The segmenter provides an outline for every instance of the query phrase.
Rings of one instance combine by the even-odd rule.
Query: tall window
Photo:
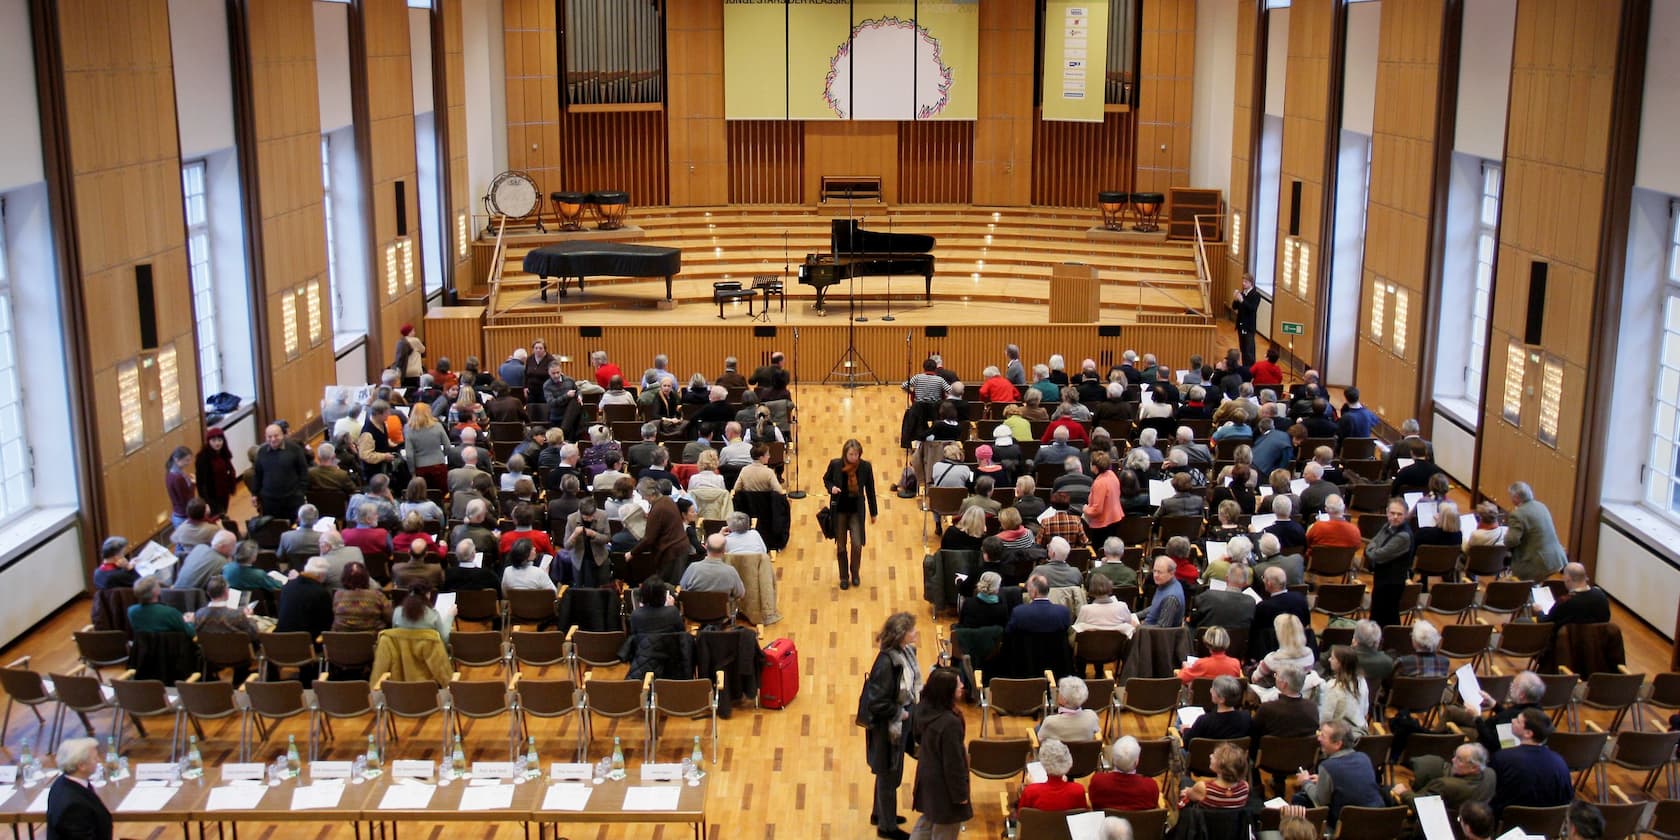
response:
[[[1651,452],[1644,476],[1647,503],[1672,517],[1680,518],[1680,447],[1676,446],[1680,438],[1680,213],[1671,208],[1663,293],[1663,313],[1660,355],[1660,371],[1656,391],[1656,406],[1653,414]]]
[[[223,368],[216,327],[216,303],[212,284],[210,242],[206,194],[206,167],[204,161],[196,161],[183,166],[182,178],[186,217],[189,270],[193,295],[193,308],[197,329],[197,338],[202,394],[207,398],[223,390]]]
[[[329,292],[332,303],[333,322],[337,324],[343,321],[343,304],[338,284],[333,214],[333,199],[330,157],[330,139],[323,135],[321,145],[321,156],[323,187],[323,215],[325,224],[327,268]]]
[[[30,507],[31,471],[31,456],[25,436],[22,385],[18,370],[11,304],[11,290],[3,223],[0,225],[0,521],[21,512]],[[0,221],[5,209],[0,204]]]
[[[1464,370],[1464,399],[1474,405],[1479,405],[1481,390],[1494,266],[1502,174],[1501,167],[1490,163],[1483,163],[1481,194],[1475,225],[1476,248],[1475,277],[1470,328],[1468,332],[1468,353]]]

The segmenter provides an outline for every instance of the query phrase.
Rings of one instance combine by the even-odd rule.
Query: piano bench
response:
[[[747,304],[749,319],[752,315],[753,298],[758,294],[757,289],[749,288],[743,288],[741,283],[737,281],[718,281],[713,283],[713,297],[719,308],[718,319],[725,319],[724,304],[727,302],[745,300]]]

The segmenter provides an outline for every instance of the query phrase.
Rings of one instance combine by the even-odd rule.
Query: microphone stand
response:
[[[801,488],[801,467],[802,455],[798,447],[797,399],[798,367],[800,337],[798,328],[795,327],[790,383],[790,401],[792,408],[790,423],[790,447],[784,447],[784,451],[792,451],[794,456],[791,472],[790,489],[786,496],[791,500],[804,499],[807,494]]]
[[[890,267],[887,276],[887,312],[880,318],[884,322],[892,322],[896,320],[892,313],[892,277],[894,270]],[[889,214],[887,218],[889,229],[889,237],[893,234],[894,219]],[[889,265],[896,262],[896,253],[889,249]],[[889,238],[889,242],[894,241]]]

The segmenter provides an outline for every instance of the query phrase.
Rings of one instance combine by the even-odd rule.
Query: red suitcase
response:
[[[798,653],[795,645],[790,639],[780,638],[765,646],[765,664],[761,675],[760,706],[767,709],[781,709],[790,704],[798,693],[799,681]]]

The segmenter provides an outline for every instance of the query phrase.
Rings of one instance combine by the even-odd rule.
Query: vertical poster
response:
[[[1104,119],[1104,91],[1106,60],[1108,3],[1104,0],[1048,0],[1044,27],[1042,113],[1044,120],[1100,122]]]
[[[724,0],[724,52],[725,112],[730,119],[753,120],[784,120],[788,113],[788,8],[782,0]]]
[[[916,23],[927,39],[930,48],[918,49],[916,62],[917,96],[915,120],[976,120],[978,115],[979,59],[978,53],[979,5],[975,0],[916,0]],[[924,82],[924,74],[932,84]]]
[[[789,0],[787,7],[787,118],[799,120],[827,120],[850,119],[851,65],[849,60],[852,11],[850,0]]]

